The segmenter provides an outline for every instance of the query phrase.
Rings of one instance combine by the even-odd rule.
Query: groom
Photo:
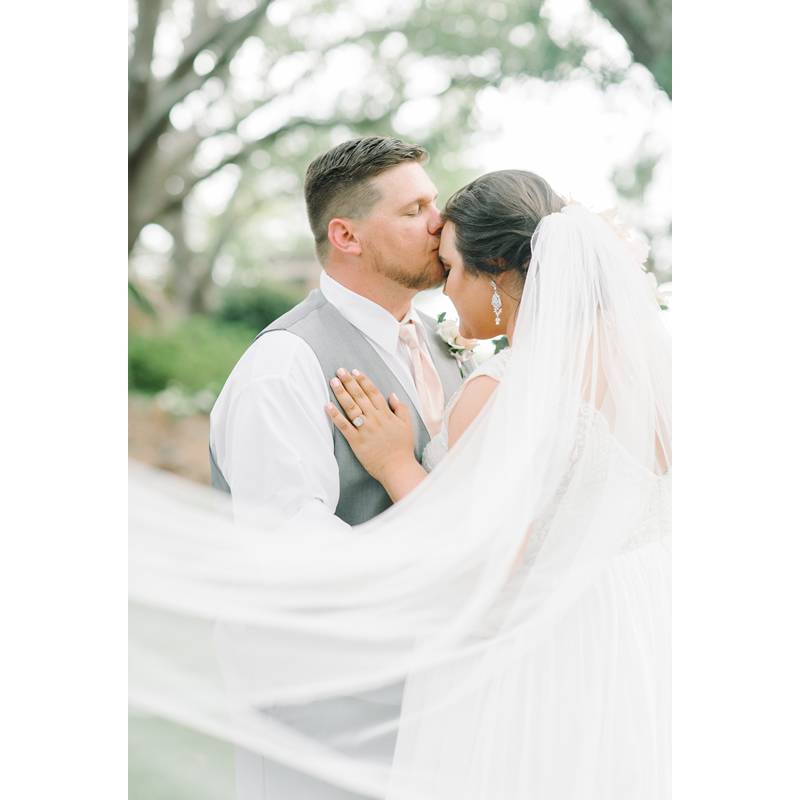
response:
[[[435,331],[435,321],[410,305],[417,292],[440,284],[445,276],[437,255],[442,220],[435,204],[438,192],[422,166],[428,155],[422,148],[389,137],[369,137],[344,142],[311,162],[305,178],[305,196],[309,220],[322,270],[319,289],[262,331],[233,369],[211,413],[210,455],[213,485],[231,494],[235,515],[252,523],[274,524],[277,516],[335,516],[343,526],[366,522],[392,505],[383,487],[363,469],[344,438],[324,412],[326,402],[337,403],[329,384],[339,368],[364,371],[386,397],[392,392],[411,409],[418,461],[429,439],[440,430],[445,403],[462,382],[457,363]],[[238,756],[239,797],[251,800],[343,800],[359,797],[293,771],[249,755]],[[320,703],[310,716],[292,721],[302,731],[352,716],[353,709]],[[387,698],[353,698],[365,723]],[[385,756],[390,757],[393,742],[384,742]]]
[[[322,270],[320,288],[262,332],[236,365],[211,412],[211,463],[213,484],[231,493],[236,514],[275,523],[275,515],[332,513],[349,525],[367,522],[392,504],[384,490],[363,468],[323,410],[327,402],[337,403],[330,386],[338,368],[358,369],[369,376],[386,397],[392,391],[413,410],[417,458],[440,426],[445,402],[462,382],[458,367],[444,342],[435,333],[435,320],[411,308],[416,292],[441,284],[444,274],[437,256],[441,218],[435,204],[437,190],[421,165],[428,155],[422,148],[383,136],[346,141],[314,160],[306,171],[305,196],[309,220]]]

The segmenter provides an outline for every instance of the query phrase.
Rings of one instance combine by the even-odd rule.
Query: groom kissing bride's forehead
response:
[[[423,148],[388,137],[369,137],[346,141],[315,159],[308,167],[304,186],[308,217],[322,271],[319,286],[304,301],[264,329],[234,367],[212,411],[210,445],[212,483],[231,494],[235,516],[270,526],[279,518],[303,514],[332,514],[348,525],[364,523],[389,507],[392,501],[382,485],[367,472],[323,409],[338,400],[331,385],[341,368],[365,372],[383,395],[407,407],[416,459],[421,462],[424,448],[440,429],[446,403],[463,382],[461,372],[446,343],[436,333],[436,321],[411,306],[416,292],[442,284],[446,274],[438,255],[442,218],[436,205],[438,192],[423,166],[428,154]]]
[[[306,171],[305,196],[309,219],[319,259],[331,277],[361,281],[365,293],[374,292],[379,303],[387,298],[382,295],[391,289],[387,282],[394,282],[404,289],[419,290],[432,287],[442,282],[444,273],[437,256],[442,222],[436,203],[438,192],[423,167],[428,154],[421,147],[390,138],[372,137],[345,142],[315,159]],[[397,290],[400,298],[407,293]]]

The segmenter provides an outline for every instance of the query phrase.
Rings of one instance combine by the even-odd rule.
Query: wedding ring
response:
[[[352,424],[357,428],[359,428],[364,424],[365,420],[363,416],[359,415],[352,420]]]

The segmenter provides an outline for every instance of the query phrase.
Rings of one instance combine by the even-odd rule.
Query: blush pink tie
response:
[[[443,387],[430,355],[425,347],[421,343],[422,335],[413,319],[400,326],[400,339],[408,347],[411,359],[413,378],[420,401],[420,412],[430,436],[435,436],[441,429],[445,403]]]

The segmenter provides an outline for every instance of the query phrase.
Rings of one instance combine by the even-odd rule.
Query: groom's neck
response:
[[[387,310],[398,321],[402,320],[407,314],[411,306],[411,302],[417,291],[400,285],[385,276],[376,273],[360,274],[349,270],[333,268],[329,265],[325,270],[331,278],[346,288],[362,296]]]

